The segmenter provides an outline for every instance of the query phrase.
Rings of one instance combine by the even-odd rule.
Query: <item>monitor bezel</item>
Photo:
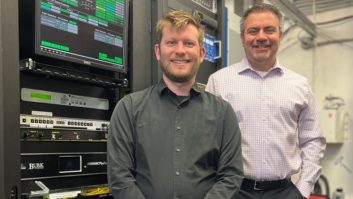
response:
[[[53,59],[57,61],[63,61],[69,63],[67,64],[74,63],[69,67],[73,67],[78,64],[78,65],[92,67],[96,68],[110,71],[123,73],[127,73],[128,59],[128,35],[129,13],[129,4],[127,0],[125,2],[125,13],[123,29],[124,29],[123,34],[123,64],[121,65],[109,63],[110,64],[105,64],[98,62],[93,61],[96,58],[86,58],[88,59],[62,56],[41,51],[40,46],[40,42],[41,30],[40,32],[41,24],[40,22],[41,18],[41,8],[40,8],[42,0],[35,0],[35,19],[34,23],[35,27],[34,36],[34,52],[35,56],[43,57]],[[78,70],[80,70],[78,66]],[[123,66],[122,67],[117,66]]]

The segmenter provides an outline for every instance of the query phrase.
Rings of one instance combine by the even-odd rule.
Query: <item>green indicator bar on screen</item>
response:
[[[113,63],[119,64],[123,64],[122,62],[122,58],[118,57],[110,58],[106,55],[108,54],[103,53],[99,53],[99,59],[102,60],[107,61]]]
[[[119,57],[115,57],[115,63],[122,64],[123,64],[122,60],[123,59]]]
[[[105,17],[105,13],[102,11],[98,11],[97,9],[96,14],[96,16],[104,19]]]
[[[76,1],[69,0],[67,1],[69,5],[70,3],[70,5],[78,7],[78,2]]]
[[[77,22],[72,20],[69,20],[69,24],[76,25],[77,25]]]
[[[86,18],[88,17],[80,14],[79,15],[78,14],[79,18],[85,20],[86,22],[88,18]]]
[[[42,2],[41,5],[42,8],[46,8],[50,10],[52,5],[50,3]]]
[[[34,99],[47,100],[51,100],[51,95],[39,93],[32,93],[31,92],[30,97]]]
[[[52,48],[68,52],[70,51],[70,48],[69,47],[57,44],[43,40],[41,41],[41,45]]]
[[[99,23],[107,26],[108,24],[108,22],[104,20],[100,19],[99,18]]]
[[[90,15],[89,14],[88,18],[95,21],[98,21],[98,18],[94,16]]]
[[[99,59],[105,60],[107,58],[107,54],[103,53],[99,53]]]
[[[60,50],[62,50],[68,52],[69,52],[70,48],[69,50],[69,47],[65,46],[61,46],[60,44]]]
[[[44,41],[46,40],[42,40],[41,43],[41,45],[45,46],[52,47],[50,42]]]
[[[69,15],[70,13],[70,11],[66,9],[62,8],[60,10],[62,14],[66,14]]]
[[[101,6],[99,6],[98,2],[96,5],[96,11],[105,12],[106,10]]]

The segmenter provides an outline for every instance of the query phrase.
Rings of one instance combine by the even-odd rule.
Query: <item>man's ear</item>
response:
[[[155,52],[156,59],[159,61],[160,59],[160,45],[159,44],[155,44],[154,48]]]
[[[202,47],[200,53],[200,63],[203,62],[206,52],[206,48],[204,47]]]

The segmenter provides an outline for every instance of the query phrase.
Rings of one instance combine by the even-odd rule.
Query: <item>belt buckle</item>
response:
[[[253,189],[257,191],[261,191],[265,189],[257,188],[257,182],[259,181],[254,181],[254,184]]]

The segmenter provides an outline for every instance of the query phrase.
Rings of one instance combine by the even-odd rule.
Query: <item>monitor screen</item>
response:
[[[38,55],[81,64],[85,65],[118,72],[126,72],[127,50],[127,32],[128,20],[127,13],[128,11],[127,0],[36,0],[35,9],[35,54]]]

